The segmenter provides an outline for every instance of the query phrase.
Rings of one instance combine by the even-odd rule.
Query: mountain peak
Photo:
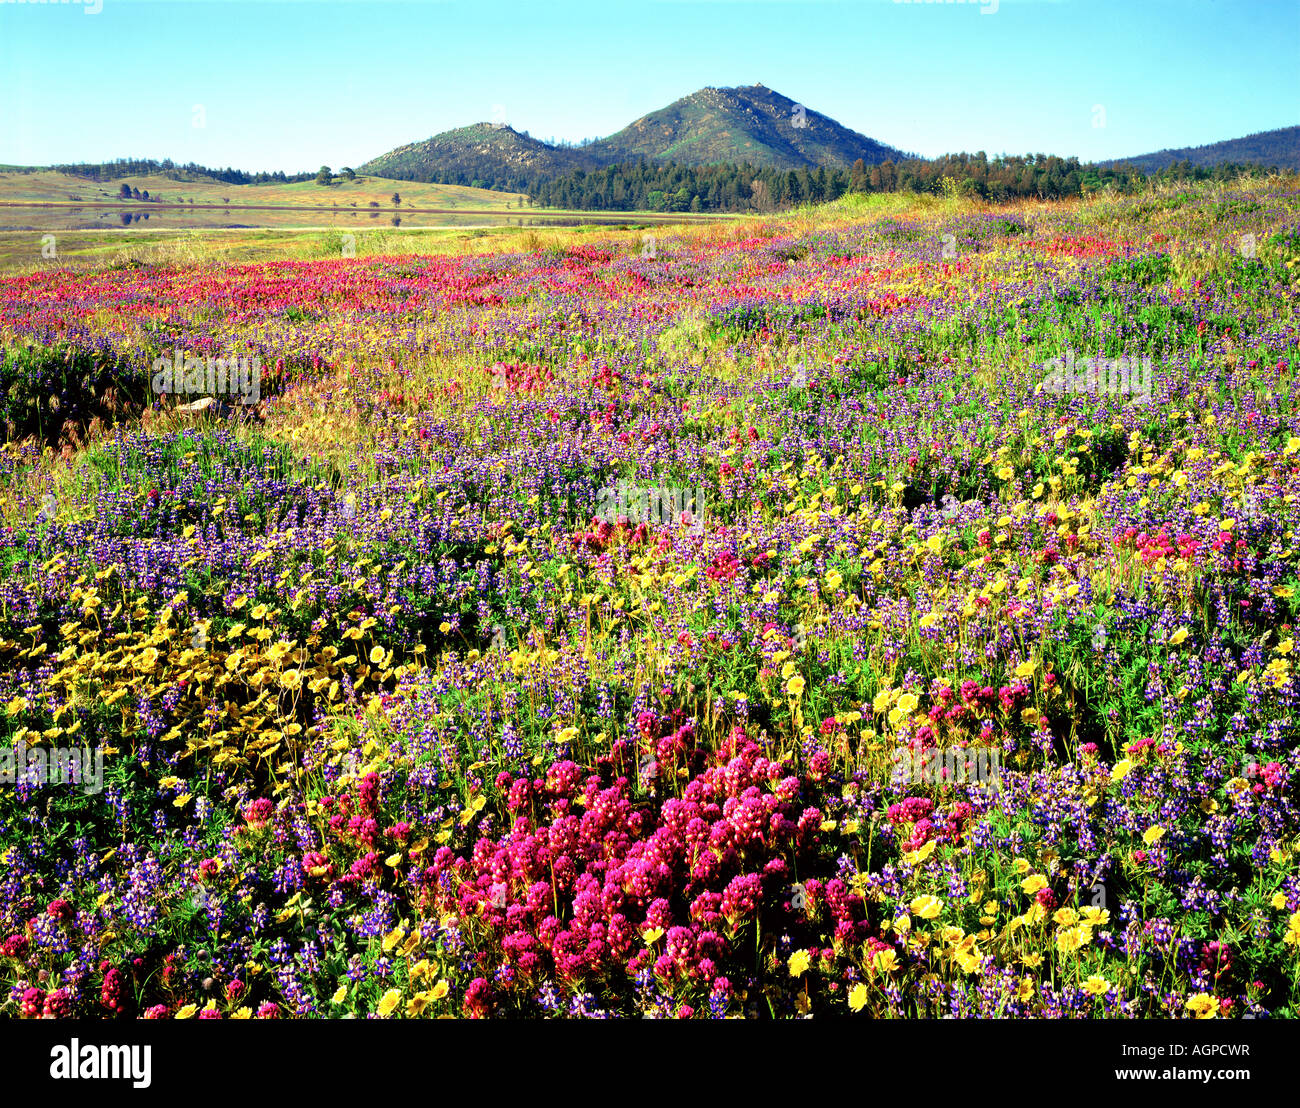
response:
[[[707,86],[639,119],[621,131],[588,148],[613,161],[645,159],[697,165],[747,161],[756,165],[793,168],[851,164],[859,158],[870,165],[907,156],[901,151],[853,131],[758,82],[751,86],[723,87]]]
[[[553,147],[503,125],[485,122],[444,132],[421,143],[400,147],[363,165],[362,171],[401,179],[440,180],[466,184],[492,179],[500,187],[521,188],[526,178],[640,160],[696,165],[747,162],[756,166],[789,169],[853,164],[860,157],[867,165],[904,158],[906,153],[851,130],[758,82],[751,86],[724,87],[706,86],[636,120],[615,134],[581,148]]]

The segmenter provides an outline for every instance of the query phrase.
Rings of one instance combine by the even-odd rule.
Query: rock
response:
[[[203,397],[190,403],[177,405],[175,410],[179,413],[204,413],[215,407],[219,410],[213,414],[222,414],[220,410],[229,406],[222,404],[213,397]]]
[[[184,414],[217,418],[248,418],[260,420],[265,417],[262,405],[245,405],[241,403],[231,404],[212,396],[206,396],[189,403],[176,405],[175,411],[179,414]]]

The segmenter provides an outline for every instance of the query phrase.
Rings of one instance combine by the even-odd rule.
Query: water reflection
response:
[[[49,207],[42,205],[0,205],[0,231],[89,231],[125,228],[157,230],[178,229],[320,229],[370,226],[386,216],[393,227],[422,228],[568,227],[596,224],[615,226],[662,222],[695,222],[700,216],[639,212],[590,212],[580,216],[556,215],[530,211],[518,214],[478,209],[461,211],[403,208],[401,214],[376,206],[360,209],[265,208],[162,206],[147,203],[132,207],[87,205]]]

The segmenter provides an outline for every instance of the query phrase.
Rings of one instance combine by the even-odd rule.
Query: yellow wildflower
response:
[[[909,908],[912,913],[924,919],[935,919],[940,913],[943,904],[936,896],[926,894],[916,897],[910,903]]]

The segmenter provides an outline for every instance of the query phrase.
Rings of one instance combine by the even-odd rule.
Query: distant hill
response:
[[[614,134],[581,147],[553,146],[507,127],[483,123],[450,131],[392,150],[361,166],[360,171],[400,179],[446,182],[499,188],[527,188],[528,181],[639,160],[695,166],[725,163],[748,163],[757,167],[788,169],[846,166],[861,158],[868,166],[909,157],[905,152],[872,139],[761,85],[737,88],[704,88],[644,117]]]
[[[484,122],[444,132],[425,140],[396,148],[362,165],[357,171],[400,180],[435,181],[498,188],[523,189],[528,181],[597,165],[582,149],[548,145],[508,126]]]
[[[1099,163],[1108,166],[1133,166],[1147,173],[1154,173],[1176,162],[1188,161],[1193,166],[1207,167],[1222,163],[1253,164],[1296,171],[1300,169],[1300,125],[1256,133],[1240,138],[1194,147],[1166,150]]]
[[[0,165],[0,172],[32,174],[52,171],[99,182],[115,180],[126,177],[157,176],[184,183],[203,183],[218,182],[237,185],[272,183],[292,183],[313,178],[314,172],[287,174],[283,172],[267,172],[249,173],[231,168],[215,169],[192,163],[178,165],[170,159],[119,158],[112,161],[97,163],[71,163],[42,166]]]
[[[696,166],[726,163],[742,163],[782,169],[840,165],[848,166],[860,158],[868,165],[909,157],[905,152],[867,137],[762,85],[734,88],[704,88],[638,120],[622,130],[585,148],[605,165],[644,159]]]

